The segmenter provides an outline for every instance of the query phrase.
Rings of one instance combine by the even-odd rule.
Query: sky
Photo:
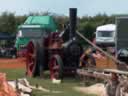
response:
[[[69,8],[73,7],[78,9],[77,10],[78,14],[77,14],[79,17],[84,16],[94,16],[100,13],[101,14],[102,14],[106,13],[107,15],[118,14],[128,14],[128,0],[0,0],[0,14],[5,11],[12,12],[13,12],[17,15],[21,15],[28,14],[31,12],[46,12],[46,11],[59,14],[68,16],[69,12]]]

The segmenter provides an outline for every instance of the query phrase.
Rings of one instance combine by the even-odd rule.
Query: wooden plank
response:
[[[86,70],[82,69],[78,69],[77,72],[78,74],[83,76],[92,77],[99,79],[104,79],[102,80],[109,79],[110,79],[111,75],[112,74],[105,74],[102,72],[93,71],[93,72]]]
[[[104,69],[104,72],[108,72],[120,74],[124,75],[128,75],[128,71],[123,71],[115,69]]]
[[[93,78],[97,78],[97,79],[109,80],[111,78],[111,73],[117,73],[117,74],[128,75],[128,72],[126,71],[117,70],[117,69],[105,69],[101,71],[101,70],[98,72],[98,70],[85,70],[85,69],[79,69],[77,70],[77,74],[81,76],[85,76],[85,77],[93,77]],[[105,72],[109,72],[107,74]],[[109,73],[109,74],[108,74]]]

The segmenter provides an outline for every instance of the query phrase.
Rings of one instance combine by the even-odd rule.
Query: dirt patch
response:
[[[74,87],[73,89],[80,92],[87,94],[94,94],[98,96],[107,96],[106,93],[104,85],[105,84],[99,83],[96,84],[88,87]]]
[[[6,58],[0,58],[0,69],[7,68],[25,68],[25,58],[22,58],[12,59],[8,58],[10,59]]]

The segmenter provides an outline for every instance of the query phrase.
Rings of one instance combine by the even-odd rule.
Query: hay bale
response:
[[[94,94],[98,96],[107,96],[106,91],[104,84],[100,83],[98,83],[91,86],[87,87],[74,87],[75,90],[86,94]]]

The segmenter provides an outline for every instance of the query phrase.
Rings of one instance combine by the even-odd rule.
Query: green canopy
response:
[[[53,18],[50,16],[29,16],[25,22],[24,24],[27,25],[41,25],[41,27],[49,29],[52,31],[56,31],[57,27],[55,22]]]

